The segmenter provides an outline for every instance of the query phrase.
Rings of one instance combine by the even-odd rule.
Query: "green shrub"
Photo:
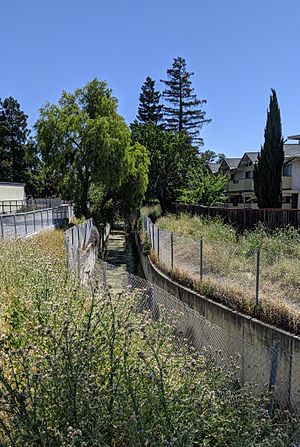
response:
[[[154,224],[162,215],[162,211],[161,208],[159,204],[148,207],[142,207],[141,212],[144,215],[149,217]]]
[[[207,219],[209,218],[201,218],[187,214],[174,215],[170,214],[160,218],[158,222],[159,226],[180,235],[189,236],[194,238],[198,238],[202,237],[206,240],[236,242],[237,235],[235,229],[230,225],[225,223],[219,218]]]

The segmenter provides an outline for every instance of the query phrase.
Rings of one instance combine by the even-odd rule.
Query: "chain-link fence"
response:
[[[84,261],[81,262],[81,258],[91,243],[91,238],[93,223],[93,219],[87,219],[84,223],[76,225],[68,229],[65,233],[65,244],[67,260],[67,265],[69,269],[73,268],[75,265],[79,269],[81,264],[84,264]]]
[[[182,279],[199,287],[199,291],[206,287],[224,303],[237,310],[256,315],[260,313],[267,322],[277,325],[284,329],[291,330],[296,333],[300,333],[300,295],[300,262],[297,253],[287,255],[275,249],[273,250],[253,247],[249,244],[224,241],[207,240],[179,235],[163,229],[156,225],[146,216],[141,216],[143,229],[148,235],[152,249],[156,255],[159,263],[165,270]]]
[[[0,238],[5,239],[28,236],[43,230],[49,228],[63,224],[65,222],[69,222],[73,214],[73,207],[70,205],[61,205],[60,207],[54,208],[41,209],[29,212],[6,214],[0,215]]]
[[[267,411],[272,415],[274,408],[279,405],[282,409],[291,409],[298,419],[300,415],[300,357],[296,355],[293,356],[282,348],[279,340],[274,340],[273,345],[270,349],[249,343],[244,339],[236,336],[217,325],[210,323],[207,319],[178,299],[157,286],[148,281],[102,261],[97,261],[94,270],[88,278],[92,287],[102,288],[106,291],[117,293],[134,291],[139,300],[138,308],[142,311],[146,310],[151,313],[153,319],[157,320],[165,313],[171,318],[175,328],[178,343],[188,340],[189,344],[198,351],[203,353],[208,357],[218,366],[227,368],[235,364],[237,386],[249,383],[255,384],[257,393],[268,391]]]
[[[134,291],[139,300],[138,309],[150,312],[155,321],[165,312],[172,318],[178,341],[188,341],[195,349],[202,352],[219,366],[228,367],[235,363],[237,386],[249,383],[256,384],[257,393],[268,391],[268,403],[266,408],[271,416],[275,406],[292,410],[298,418],[300,414],[300,354],[295,347],[293,352],[285,350],[285,346],[281,346],[280,340],[274,338],[272,346],[268,349],[262,343],[255,345],[215,324],[211,324],[207,319],[178,299],[164,290],[144,279],[129,273],[121,269],[96,259],[92,244],[85,245],[91,235],[92,221],[87,221],[86,223],[72,228],[66,232],[66,244],[68,269],[74,269],[84,284],[88,285],[91,290],[100,289],[117,293]]]
[[[91,291],[102,290],[104,294],[108,293],[119,294],[125,292],[133,292],[136,299],[138,312],[147,311],[155,322],[166,317],[174,329],[178,346],[188,343],[191,347],[201,353],[218,367],[233,370],[234,374],[237,393],[240,387],[251,383],[251,390],[256,394],[266,393],[266,410],[272,417],[275,407],[291,411],[298,422],[300,414],[300,360],[299,353],[292,355],[281,346],[280,341],[275,339],[270,349],[248,342],[243,338],[238,337],[215,324],[211,324],[207,319],[175,297],[159,287],[140,277],[136,276],[96,258],[91,245],[86,246],[86,242],[91,235],[91,220],[82,225],[74,227],[66,232],[66,243],[68,267],[78,275],[80,279]],[[297,447],[300,440],[298,431],[292,435]]]

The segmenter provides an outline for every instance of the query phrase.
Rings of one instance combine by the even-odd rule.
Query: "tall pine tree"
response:
[[[187,71],[186,63],[185,59],[181,57],[176,57],[173,62],[172,68],[167,70],[168,80],[160,80],[165,84],[166,88],[163,92],[163,97],[167,103],[172,104],[169,106],[164,106],[164,120],[166,129],[176,132],[186,131],[191,137],[194,143],[203,144],[203,140],[199,137],[200,131],[204,124],[208,124],[211,120],[205,118],[206,113],[201,107],[208,101],[198,99],[196,94],[194,94],[194,88],[191,87],[191,77],[195,73]]]
[[[26,179],[26,163],[25,156],[27,139],[29,132],[27,128],[27,115],[20,109],[20,105],[17,100],[12,97],[9,97],[0,102],[0,181],[5,181],[24,182]]]
[[[267,113],[267,119],[264,134],[264,143],[259,154],[257,163],[254,168],[254,186],[259,208],[281,208],[282,204],[282,169],[284,161],[284,156],[282,130],[280,111],[277,98],[276,91],[272,88],[270,99],[269,109]]]
[[[140,124],[146,124],[151,123],[157,125],[161,122],[163,115],[162,110],[163,106],[160,102],[161,94],[155,90],[155,81],[148,76],[146,80],[142,86],[141,91],[139,98],[139,106],[138,110],[137,119]]]

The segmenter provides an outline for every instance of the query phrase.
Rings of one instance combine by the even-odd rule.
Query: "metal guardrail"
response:
[[[56,226],[63,222],[65,220],[70,220],[73,214],[73,207],[70,205],[61,205],[60,207],[54,208],[48,208],[25,212],[0,215],[0,238],[5,239],[28,236],[48,228]]]
[[[7,214],[20,213],[28,211],[33,211],[37,209],[43,209],[52,208],[60,206],[66,203],[59,198],[37,198],[35,199],[13,200],[8,200],[0,201],[0,214]]]

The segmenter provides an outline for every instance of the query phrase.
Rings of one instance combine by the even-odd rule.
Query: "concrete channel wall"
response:
[[[198,324],[193,322],[193,331],[196,345],[205,338],[208,345],[216,346],[214,338],[216,333],[223,339],[217,341],[224,352],[224,357],[231,356],[236,359],[238,354],[239,380],[243,383],[250,382],[258,384],[258,389],[263,389],[266,384],[276,384],[276,401],[280,403],[281,407],[290,407],[300,415],[300,338],[255,319],[232,310],[224,305],[215,302],[175,282],[156,267],[147,256],[143,256],[142,249],[138,236],[136,236],[136,242],[140,258],[146,279],[178,298],[207,319],[211,323],[221,328],[222,332],[207,332],[204,337]],[[278,355],[274,354],[274,346],[280,346]]]

